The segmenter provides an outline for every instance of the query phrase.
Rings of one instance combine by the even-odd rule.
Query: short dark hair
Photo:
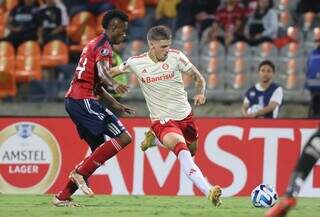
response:
[[[163,40],[170,40],[172,36],[171,37],[171,32],[169,28],[165,26],[161,25],[157,26],[150,28],[147,34],[147,39],[148,41],[152,40],[156,41]]]
[[[274,73],[275,71],[275,66],[273,62],[269,60],[266,60],[262,61],[259,65],[258,69],[260,72],[261,67],[265,65],[267,65],[271,67]]]
[[[112,20],[112,19],[117,18],[123,21],[124,22],[128,22],[128,16],[123,12],[119,10],[113,9],[115,10],[110,10],[106,12],[103,16],[102,21],[102,25],[104,29],[107,29],[109,25]]]

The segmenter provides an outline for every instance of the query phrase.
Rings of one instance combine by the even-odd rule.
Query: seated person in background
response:
[[[216,40],[223,44],[224,43],[224,39],[223,32],[219,26],[220,25],[216,22],[213,22],[210,27],[205,30],[202,35],[201,42],[204,44],[210,43],[212,41],[216,41]]]
[[[273,82],[275,71],[275,67],[273,63],[268,60],[264,60],[266,61],[261,62],[258,69],[259,73],[259,82],[254,86],[248,89],[245,96],[241,110],[244,117],[258,118],[278,118],[279,108],[282,103],[283,97],[283,91],[281,87]]]
[[[38,25],[38,29],[37,34],[38,32],[39,43],[44,44],[52,40],[60,40],[64,41],[66,36],[65,33],[65,29],[63,25],[62,27],[62,14],[60,9],[56,5],[56,1],[54,0],[46,0],[46,5],[38,12],[37,19]]]
[[[34,0],[20,0],[17,6],[11,10],[9,16],[7,26],[10,32],[10,34],[5,38],[2,40],[10,41],[16,48],[22,43],[29,40],[37,40],[36,27],[37,29],[36,22],[36,15],[38,8],[35,4]]]
[[[244,25],[246,20],[247,14],[247,10],[240,5],[237,0],[227,0],[226,5],[220,8],[215,15],[216,20],[219,25],[220,23],[220,25],[224,32],[224,44],[227,46],[237,41],[241,41],[245,40],[244,33]]]
[[[258,6],[255,12],[250,16],[246,26],[246,30],[245,30],[248,40],[248,41],[251,46],[255,46],[263,42],[267,41],[271,41],[276,38],[277,34],[278,26],[278,19],[277,12],[273,9],[272,8],[272,0],[259,0],[258,5]]]

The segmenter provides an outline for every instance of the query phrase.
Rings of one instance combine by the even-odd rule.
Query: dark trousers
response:
[[[309,108],[309,118],[320,118],[320,92],[311,92],[311,100]]]

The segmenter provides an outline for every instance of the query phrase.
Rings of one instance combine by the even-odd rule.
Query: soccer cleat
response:
[[[140,146],[142,151],[146,151],[149,148],[156,145],[154,145],[155,141],[154,143],[155,140],[155,136],[154,134],[150,129],[149,131],[145,133],[145,137],[142,143],[141,142],[141,146]]]
[[[214,206],[219,207],[222,203],[220,199],[221,195],[222,195],[222,191],[220,186],[216,185],[211,188],[209,193],[208,198],[212,203]]]
[[[283,200],[278,203],[272,208],[267,211],[265,215],[265,217],[282,217],[286,216],[287,212],[297,204],[295,203],[297,203],[295,198],[284,198]]]
[[[94,195],[93,191],[88,186],[82,175],[80,174],[75,170],[74,170],[70,173],[69,177],[78,187],[80,190],[84,192],[84,194],[85,194],[91,197]]]
[[[80,207],[80,204],[79,204],[75,202],[73,202],[71,198],[68,200],[62,200],[58,199],[55,195],[52,201],[52,204],[57,207]]]

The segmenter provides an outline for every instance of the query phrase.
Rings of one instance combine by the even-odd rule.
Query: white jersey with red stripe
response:
[[[187,117],[191,112],[191,107],[188,101],[188,97],[183,85],[182,74],[190,69],[193,65],[181,51],[173,49],[170,49],[167,57],[165,61],[156,63],[149,57],[148,53],[144,53],[138,56],[131,57],[119,66],[120,71],[125,72],[131,72],[135,73],[139,82],[149,110],[151,120],[181,120]]]

